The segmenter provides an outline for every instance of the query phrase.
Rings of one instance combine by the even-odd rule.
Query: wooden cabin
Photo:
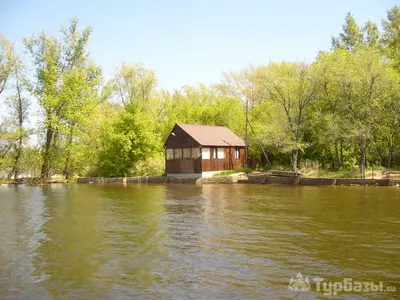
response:
[[[207,177],[224,170],[230,170],[243,167],[245,159],[245,144],[243,140],[226,127],[188,124],[175,124],[164,145],[165,151],[165,165],[167,175],[184,175],[188,176],[192,175],[202,177]]]

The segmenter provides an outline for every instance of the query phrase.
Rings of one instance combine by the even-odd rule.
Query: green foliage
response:
[[[332,37],[332,45],[335,49],[339,48],[343,48],[347,50],[353,50],[359,45],[363,42],[363,36],[360,28],[357,24],[352,14],[349,12],[345,19],[345,24],[342,26],[343,32],[341,32],[337,38]]]
[[[146,110],[150,111],[150,108],[154,108],[154,98],[155,88],[157,85],[157,79],[153,70],[147,70],[143,64],[137,64],[129,65],[123,62],[120,67],[116,69],[114,77],[108,84],[111,89],[112,97],[121,102],[125,107],[129,104],[135,103],[140,110]]]
[[[353,170],[357,165],[357,161],[354,155],[345,155],[344,158],[343,162],[342,167],[344,170]],[[348,153],[347,151],[346,153]]]
[[[213,88],[208,88],[201,84],[198,88],[185,86],[181,91],[175,90],[172,94],[165,92],[163,94],[165,106],[164,114],[165,120],[161,136],[165,139],[175,123],[185,123],[210,125],[227,126],[240,135],[243,133],[244,125],[244,109],[242,101],[235,97],[230,97]]]
[[[266,92],[266,101],[271,101],[278,112],[282,119],[278,122],[279,126],[269,127],[281,135],[276,139],[279,140],[278,145],[281,150],[290,154],[292,169],[296,171],[298,164],[298,157],[299,151],[303,151],[306,145],[303,137],[306,124],[306,115],[312,104],[315,101],[318,90],[318,84],[320,76],[318,65],[308,65],[304,63],[293,63],[283,62],[279,64],[275,63],[271,63],[265,68],[261,83],[264,87]],[[273,137],[277,135],[272,133]]]
[[[400,55],[399,51],[400,47],[400,7],[396,5],[387,12],[387,18],[382,20],[383,31],[382,42],[384,49],[384,53],[387,57],[391,59],[392,64],[397,71],[400,71]]]
[[[20,163],[20,169],[28,172],[32,175],[31,176],[35,178],[40,176],[41,169],[42,163],[42,157],[39,149],[35,147],[27,146],[22,153],[22,155]]]
[[[386,102],[396,96],[398,81],[396,73],[391,69],[389,65],[383,62],[381,54],[374,48],[360,48],[350,52],[340,49],[320,56],[319,60],[324,70],[324,79],[323,83],[324,99],[320,106],[325,121],[317,124],[327,134],[321,141],[337,143],[339,139],[351,140],[353,145],[358,145],[360,150],[360,171],[365,169],[367,147],[373,142],[375,136],[383,121],[388,120],[388,115],[381,115],[379,124],[376,118],[383,112]],[[391,119],[397,123],[398,117]]]
[[[146,158],[133,165],[132,172],[133,174],[139,176],[159,176],[164,174],[165,166],[165,160],[164,153],[157,153],[151,157]]]
[[[14,48],[10,41],[9,41],[2,35],[0,35],[0,94],[3,92],[6,86],[7,81],[11,75],[13,67],[14,64],[16,59],[14,51]]]
[[[150,158],[157,150],[157,146],[160,147],[160,142],[158,136],[154,134],[154,123],[143,115],[133,104],[129,104],[122,113],[118,117],[105,134],[103,138],[102,147],[99,154],[99,169],[102,176],[114,177],[119,176],[130,176],[135,175],[134,170],[136,164],[141,161]]]
[[[38,37],[34,35],[24,40],[25,45],[31,56],[36,69],[34,79],[30,84],[30,91],[37,99],[43,114],[42,128],[44,139],[42,147],[43,162],[41,176],[43,180],[49,178],[52,169],[58,170],[62,169],[68,179],[70,172],[70,164],[72,152],[72,145],[77,131],[76,127],[91,111],[98,101],[97,94],[101,78],[101,70],[90,61],[86,48],[91,31],[90,27],[85,28],[82,32],[78,32],[78,20],[74,18],[68,28],[61,28],[62,37],[61,41],[56,37],[50,37],[43,33]]]
[[[378,47],[380,42],[380,34],[378,26],[373,22],[369,20],[364,26],[363,28],[364,38],[364,44],[370,47]]]

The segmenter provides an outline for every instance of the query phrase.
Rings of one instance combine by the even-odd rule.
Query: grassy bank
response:
[[[213,175],[213,177],[219,177],[226,176],[239,173],[244,173],[249,174],[255,171],[250,168],[237,168],[239,169],[230,170],[221,172]]]

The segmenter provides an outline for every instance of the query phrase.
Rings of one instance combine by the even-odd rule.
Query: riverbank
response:
[[[80,178],[77,179],[77,183],[84,184],[108,184],[117,183],[121,184],[140,183],[178,183],[203,184],[278,184],[289,185],[312,186],[332,185],[341,186],[391,186],[400,184],[399,180],[388,178],[373,179],[369,178],[365,179],[359,178],[319,178],[293,177],[273,176],[267,173],[255,173],[251,174],[245,174],[204,178],[186,178],[170,176],[147,176],[129,177],[107,178],[96,177]]]
[[[59,178],[49,179],[44,182],[39,178],[22,178],[18,179],[0,179],[0,184],[7,185],[19,185],[23,184],[32,186],[59,183],[75,183],[78,181],[75,179],[70,180]]]
[[[388,178],[382,178],[378,179],[366,178],[367,179],[359,178],[320,178],[298,177],[287,177],[273,176],[261,174],[249,174],[247,183],[258,184],[282,184],[291,185],[314,186],[332,185],[343,186],[359,186],[363,185],[368,186],[392,186],[398,183],[396,180]]]
[[[289,185],[312,186],[334,185],[339,186],[400,186],[400,178],[396,177],[381,178],[337,178],[305,177],[301,176],[297,177],[273,176],[270,172],[261,173],[255,173],[247,174],[242,172],[237,174],[232,174],[224,176],[208,177],[201,178],[197,177],[167,176],[147,176],[125,177],[106,178],[100,177],[83,177],[72,180],[67,180],[58,178],[50,180],[44,183],[37,179],[32,178],[13,180],[0,180],[0,184],[5,184],[16,185],[20,184],[33,185],[38,185],[60,183],[98,184],[127,184],[136,183],[163,184],[167,183],[194,184],[202,185],[203,184],[278,184]]]

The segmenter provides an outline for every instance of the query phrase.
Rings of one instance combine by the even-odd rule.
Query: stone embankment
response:
[[[77,183],[96,184],[103,184],[118,183],[122,184],[139,183],[169,183],[214,184],[235,184],[239,183],[258,184],[280,184],[289,185],[312,186],[330,186],[334,185],[339,186],[391,186],[396,184],[396,179],[389,178],[377,179],[347,178],[310,178],[294,177],[272,176],[267,173],[255,173],[246,175],[242,174],[236,176],[226,176],[203,178],[188,178],[169,176],[147,176],[129,177],[107,178],[94,177],[84,178],[78,178]]]
[[[136,177],[124,177],[108,178],[96,177],[78,178],[76,183],[95,184],[101,184],[118,183],[122,184],[137,183],[195,183],[199,178],[185,178],[170,176],[138,176]]]
[[[287,184],[291,185],[314,186],[330,185],[343,186],[359,186],[363,185],[372,186],[390,186],[394,184],[393,180],[389,178],[377,179],[348,178],[318,178],[288,177],[272,176],[265,174],[248,174],[248,183],[263,184]]]

